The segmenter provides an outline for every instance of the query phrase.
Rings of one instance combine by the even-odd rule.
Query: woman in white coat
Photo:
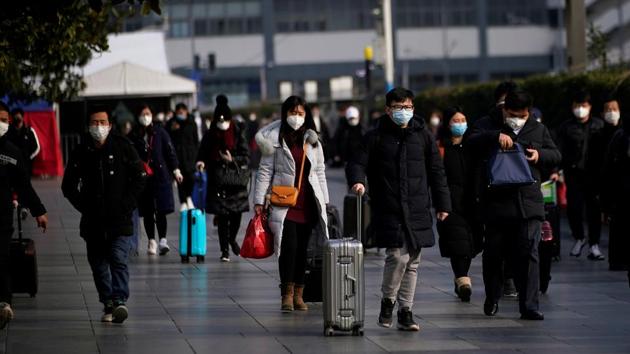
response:
[[[315,129],[315,125],[309,108],[302,97],[291,96],[282,104],[281,119],[270,124],[259,131],[256,136],[256,141],[263,155],[257,175],[254,198],[255,210],[257,214],[264,212],[265,201],[273,186],[298,186],[302,158],[306,148],[306,158],[296,205],[292,207],[269,206],[269,225],[274,237],[276,254],[279,258],[279,271],[281,280],[282,312],[297,310],[305,311],[308,309],[302,298],[306,263],[306,254],[308,242],[313,230],[317,230],[320,236],[328,238],[326,206],[329,200],[325,169],[324,154]]]

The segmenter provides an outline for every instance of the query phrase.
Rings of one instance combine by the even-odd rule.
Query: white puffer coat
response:
[[[292,186],[299,171],[299,165],[296,170],[295,162],[289,148],[285,142],[279,143],[280,120],[276,120],[256,133],[256,141],[262,153],[262,157],[256,178],[256,183],[254,193],[254,204],[265,204],[266,195],[270,193],[271,186],[278,185]],[[304,135],[304,142],[308,143],[306,155],[311,165],[308,181],[314,193],[320,217],[319,224],[314,228],[325,235],[328,239],[326,205],[329,201],[329,197],[325,171],[325,161],[322,147],[318,140],[317,133],[309,129]],[[274,236],[274,245],[276,256],[280,256],[283,228],[285,218],[289,209],[288,207],[270,206],[269,226]]]

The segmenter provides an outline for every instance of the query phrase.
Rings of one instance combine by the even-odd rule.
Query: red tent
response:
[[[33,161],[33,176],[59,176],[63,175],[63,163],[61,151],[60,136],[57,120],[57,112],[52,105],[44,101],[38,101],[28,105],[14,105],[10,108],[15,108],[19,107],[23,109],[25,113],[25,122],[32,127],[37,135],[40,146],[40,151]]]

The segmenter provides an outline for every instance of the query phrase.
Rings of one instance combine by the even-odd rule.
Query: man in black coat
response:
[[[349,106],[345,112],[345,116],[339,120],[339,124],[335,133],[333,144],[333,166],[344,166],[348,161],[352,160],[354,153],[359,150],[364,132],[364,129],[361,123],[360,111],[355,106]]]
[[[165,128],[169,134],[172,142],[175,148],[180,169],[183,176],[183,181],[178,186],[178,191],[180,203],[185,203],[192,204],[190,198],[192,193],[194,182],[195,164],[199,146],[199,142],[197,126],[193,118],[189,116],[187,106],[183,103],[177,103],[175,111],[175,116],[166,123]]]
[[[543,320],[544,316],[539,310],[538,296],[539,288],[538,246],[541,235],[541,224],[544,219],[544,205],[542,193],[540,188],[541,168],[551,168],[560,163],[561,156],[545,126],[528,117],[532,102],[531,95],[517,89],[508,93],[502,111],[503,117],[492,116],[483,118],[475,123],[465,141],[473,153],[480,168],[476,169],[480,183],[478,193],[484,213],[486,228],[483,262],[483,274],[486,296],[484,311],[487,316],[494,316],[498,310],[498,301],[502,293],[504,261],[511,266],[519,295],[519,307],[522,319],[533,320]],[[527,160],[535,183],[526,185],[503,187],[489,187],[488,170],[488,160],[500,149],[504,150],[511,149],[516,142],[524,147]]]
[[[25,159],[20,149],[10,142],[7,136],[9,128],[9,108],[0,100],[0,329],[3,329],[13,316],[13,311],[11,307],[12,294],[9,269],[10,269],[9,251],[11,238],[13,234],[14,192],[17,196],[19,204],[29,208],[32,214],[36,219],[38,226],[45,231],[48,223],[45,209],[30,182],[30,178],[27,174],[25,166]]]
[[[30,178],[32,171],[32,160],[40,153],[40,144],[35,130],[24,122],[24,112],[20,107],[12,110],[11,114],[12,118],[12,123],[8,134],[8,138],[14,145],[20,149],[24,157],[24,164]]]
[[[398,303],[398,329],[416,331],[420,327],[413,319],[411,310],[414,299],[421,248],[433,246],[435,242],[432,228],[431,201],[433,201],[439,220],[444,220],[452,208],[443,165],[435,140],[420,117],[414,117],[413,92],[403,88],[395,88],[386,94],[386,115],[382,116],[377,127],[366,134],[359,149],[354,154],[346,169],[347,180],[353,191],[361,194],[365,193],[365,184],[368,183],[371,202],[371,219],[370,232],[375,234],[377,247],[386,248],[387,255],[383,276],[381,310],[378,324],[389,329],[392,324],[392,315],[396,300]],[[431,189],[432,197],[428,194]]]
[[[146,175],[138,155],[131,141],[115,132],[110,133],[112,125],[107,109],[101,106],[96,106],[91,110],[89,118],[89,136],[73,151],[67,165],[62,183],[63,194],[81,214],[80,235],[86,242],[88,261],[91,267],[100,302],[104,303],[104,314],[101,319],[104,322],[122,323],[129,315],[125,303],[129,296],[129,287],[128,256],[131,246],[130,237],[133,233],[132,211],[136,208],[137,200],[144,186]]]
[[[599,198],[601,179],[601,167],[608,141],[603,142],[604,122],[600,119],[591,115],[590,93],[582,90],[577,92],[573,98],[573,118],[566,121],[557,129],[557,142],[563,158],[562,162],[567,190],[567,214],[572,234],[576,241],[570,253],[571,256],[579,257],[585,244],[584,220],[583,215],[586,208],[588,229],[589,253],[588,258],[592,260],[601,260],[605,259],[599,248],[601,232],[601,208]]]

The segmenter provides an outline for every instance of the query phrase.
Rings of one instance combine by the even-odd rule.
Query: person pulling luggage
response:
[[[355,153],[346,168],[347,181],[355,193],[364,194],[368,182],[371,201],[371,219],[370,232],[374,233],[378,247],[386,248],[386,257],[383,275],[381,309],[377,325],[387,328],[393,325],[393,309],[398,301],[398,330],[419,331],[419,325],[414,321],[412,312],[421,248],[434,246],[433,222],[429,207],[432,199],[437,213],[437,219],[444,222],[451,210],[451,202],[444,169],[435,139],[420,117],[414,116],[413,93],[405,88],[395,88],[386,94],[386,114],[381,117],[376,127],[364,136],[360,150]],[[430,199],[429,189],[433,195]]]
[[[6,134],[9,128],[9,108],[4,102],[0,101],[0,329],[4,329],[14,316],[12,306],[12,293],[10,275],[10,263],[9,254],[10,243],[13,233],[13,221],[14,203],[13,192],[17,193],[19,203],[29,208],[39,227],[45,232],[48,222],[46,210],[32,186],[27,171],[27,162],[20,149],[10,142]]]

